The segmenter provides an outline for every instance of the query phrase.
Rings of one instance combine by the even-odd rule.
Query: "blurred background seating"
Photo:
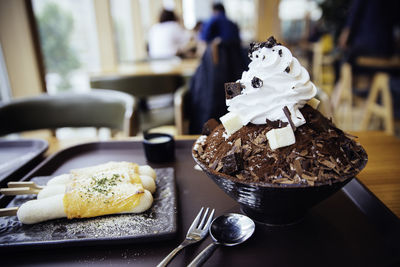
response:
[[[198,73],[206,67],[201,57],[208,56],[207,48],[216,37],[239,40],[241,48],[247,48],[252,41],[264,41],[272,35],[289,48],[310,73],[312,80],[318,88],[318,97],[321,101],[320,110],[344,130],[381,130],[400,135],[400,128],[396,121],[400,112],[399,85],[400,67],[398,63],[400,50],[399,1],[393,0],[231,0],[155,0],[149,1],[115,0],[60,1],[50,0],[0,1],[0,102],[6,103],[21,98],[36,96],[45,93],[53,95],[65,92],[84,92],[96,87],[126,92],[140,100],[135,109],[138,113],[133,122],[132,135],[140,134],[144,131],[167,131],[174,134],[189,133],[189,124],[197,121],[200,126],[207,116],[219,117],[218,113],[207,113],[201,109],[223,106],[223,97],[199,98],[193,102],[193,98],[218,87],[210,81],[218,79],[219,87],[224,83],[235,81],[236,76],[228,77],[215,62],[225,63],[219,45],[210,46],[213,65],[208,65],[209,72],[199,80]],[[170,53],[151,57],[150,41],[164,48],[164,42],[174,42],[173,34],[163,34],[163,42],[160,34],[154,34],[150,38],[150,30],[160,23],[160,14],[163,10],[173,14],[173,23],[181,36],[188,34],[190,41],[186,45],[182,43]],[[123,80],[129,76],[143,76],[147,81]],[[224,14],[212,8],[215,3],[222,3]],[[110,79],[109,84],[96,86],[100,78]],[[215,25],[224,24],[222,33],[217,31]],[[373,101],[384,108],[371,109]],[[157,76],[176,76],[168,81]],[[116,80],[122,80],[123,87],[115,86]],[[195,113],[205,118],[198,120]],[[236,62],[227,64],[237,67]],[[192,78],[199,64],[197,74]]]
[[[174,114],[174,94],[179,87],[183,85],[184,81],[183,77],[179,75],[169,74],[150,74],[148,75],[114,76],[92,77],[90,83],[92,88],[101,88],[114,90],[127,93],[138,99],[140,104],[135,107],[135,112],[138,116],[133,127],[133,133],[134,135],[148,131],[153,128],[165,125],[175,125]]]
[[[44,94],[37,96],[18,99],[5,104],[0,105],[0,136],[27,131],[42,129],[50,129],[55,133],[56,128],[69,127],[81,127],[110,128],[112,135],[122,131],[127,137],[130,133],[132,123],[134,116],[133,112],[135,104],[134,98],[125,93],[106,90],[94,90],[96,91],[81,93],[72,93],[68,92],[55,95]]]

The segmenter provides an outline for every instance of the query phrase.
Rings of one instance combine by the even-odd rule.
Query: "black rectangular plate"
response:
[[[176,232],[176,217],[174,212],[176,207],[174,173],[172,168],[164,168],[160,169],[156,169],[157,177],[157,189],[154,195],[154,201],[152,207],[146,212],[139,214],[124,214],[103,216],[94,218],[76,219],[71,220],[61,219],[49,221],[32,225],[22,225],[15,216],[0,218],[0,224],[2,229],[0,235],[0,247],[15,246],[40,246],[49,245],[54,246],[104,244],[127,242],[132,243],[146,241],[167,239],[174,236]],[[23,202],[36,198],[32,195],[26,195],[24,196],[16,196],[7,207],[19,207]],[[40,185],[45,185],[50,177],[38,177],[31,180]]]
[[[38,139],[21,139],[19,140],[0,140],[0,182],[6,179],[12,175],[21,168],[27,165],[38,157],[42,155],[48,148],[48,144],[46,141]]]

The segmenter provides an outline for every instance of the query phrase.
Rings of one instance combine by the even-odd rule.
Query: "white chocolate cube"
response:
[[[228,112],[228,113],[221,117],[220,116],[220,121],[221,121],[225,129],[227,134],[230,135],[234,133],[242,127],[243,125],[241,118],[239,115],[233,112]]]
[[[306,103],[312,107],[312,108],[317,109],[320,103],[320,101],[318,99],[314,98],[311,99]]]
[[[295,143],[295,136],[293,131],[290,125],[287,126],[282,128],[277,129],[273,129],[267,132],[266,135],[267,138],[271,149],[274,150],[278,148],[287,146],[291,145]]]

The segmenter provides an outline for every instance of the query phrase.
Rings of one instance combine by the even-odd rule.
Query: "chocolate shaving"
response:
[[[252,151],[250,146],[249,145],[246,145],[242,146],[243,159],[244,157],[245,161],[250,155]]]
[[[240,173],[235,175],[237,176],[236,177],[240,180],[245,180],[243,175]]]
[[[282,49],[279,49],[278,53],[281,58],[282,56]]]
[[[270,127],[274,128],[275,129],[285,127],[289,124],[286,122],[280,121],[282,120],[271,121],[268,119],[266,119],[266,124]]]
[[[221,162],[219,162],[218,165],[215,170],[218,172],[223,168],[223,163]]]
[[[226,83],[224,84],[225,88],[225,95],[226,99],[231,99],[241,94],[243,88],[241,84],[239,83],[233,82],[231,83]]]
[[[263,152],[263,149],[259,147],[258,147],[254,149],[253,148],[252,155],[255,155],[260,153]]]
[[[267,139],[265,135],[260,134],[260,135],[257,136],[254,141],[255,144],[259,145],[265,142]]]
[[[209,168],[213,169],[217,169],[216,168],[218,165],[219,161],[217,160],[216,160],[211,164],[210,163]]]
[[[250,172],[251,176],[258,179],[258,176],[254,171],[250,170]]]
[[[289,184],[293,184],[295,182],[287,178],[279,178],[281,179],[274,180],[273,183]]]
[[[330,161],[326,160],[323,160],[319,162],[321,163],[321,164],[330,168],[333,169],[337,166],[336,165]]]
[[[219,125],[218,121],[217,121],[214,119],[209,119],[203,126],[201,134],[204,135],[208,135],[206,136],[210,135],[213,130]]]
[[[295,159],[294,162],[294,167],[297,173],[300,175],[303,173],[303,168],[302,170],[301,164],[299,159]]]
[[[283,109],[283,111],[288,120],[291,127],[293,131],[296,131],[296,128],[292,120],[290,111],[289,110],[286,105]]]
[[[239,138],[235,140],[234,145],[236,147],[240,148],[242,144],[241,142],[241,138]]]
[[[259,78],[255,76],[254,76],[251,82],[253,88],[259,88],[263,86],[263,81]]]
[[[305,150],[302,150],[299,154],[299,155],[304,157],[305,156],[308,154],[308,151],[304,149]]]
[[[203,154],[203,150],[204,152],[202,145],[198,145],[197,150],[199,154]]]
[[[291,67],[287,66],[284,71],[288,73],[290,72],[290,68]]]

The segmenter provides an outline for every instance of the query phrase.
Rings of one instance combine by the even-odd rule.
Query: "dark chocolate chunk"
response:
[[[266,42],[259,42],[261,43],[253,42],[250,45],[250,47],[248,53],[249,58],[251,59],[252,57],[252,53],[255,51],[264,47],[271,48],[277,45],[281,45],[281,43],[277,43],[276,39],[272,36],[271,37],[270,36]]]
[[[219,124],[217,120],[216,122],[216,120],[212,118],[213,119],[209,119],[203,126],[201,134],[203,135],[207,135],[208,136]]]
[[[303,170],[309,170],[311,167],[311,160],[307,159],[305,159],[301,161],[301,165]]]
[[[242,85],[239,83],[234,82],[230,83],[225,83],[225,93],[226,99],[231,99],[236,96],[241,94],[242,89]]]
[[[242,153],[233,153],[222,158],[223,168],[222,167],[222,172],[230,175],[234,174],[242,170],[243,168],[243,160],[241,154]]]
[[[278,53],[281,58],[282,56],[282,49],[279,49]]]
[[[288,73],[290,72],[290,67],[288,65],[284,71]]]
[[[251,82],[251,83],[254,89],[255,88],[259,88],[263,86],[263,81],[259,78],[255,76],[254,76]]]
[[[277,45],[279,45],[276,40],[273,36],[270,36],[266,42],[265,41],[265,45],[267,48],[271,48]]]
[[[296,128],[292,120],[290,111],[289,110],[286,105],[283,109],[283,111],[288,120],[290,125],[291,125],[291,127],[295,132]]]

